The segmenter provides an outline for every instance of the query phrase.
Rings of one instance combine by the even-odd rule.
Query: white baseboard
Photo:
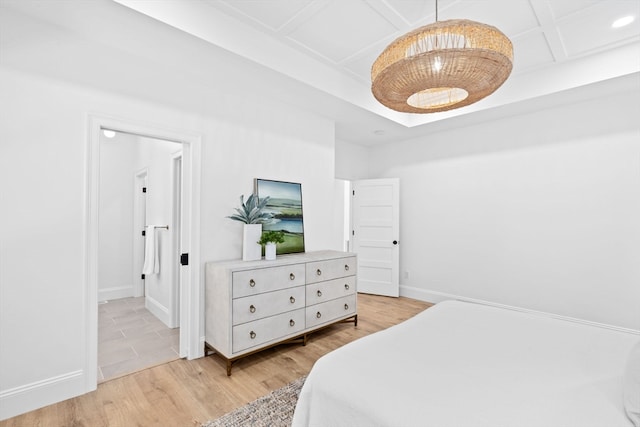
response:
[[[169,309],[150,296],[145,296],[145,308],[151,312],[155,316],[164,323],[167,327],[172,328],[170,321],[170,314]]]
[[[410,287],[412,286],[400,285],[400,296],[416,299],[422,301],[433,303],[438,303],[446,300],[455,299],[460,299],[452,295],[438,292],[425,290],[420,288]]]
[[[98,290],[98,301],[100,302],[118,299],[124,298],[133,297],[133,286],[127,286],[125,287],[113,287],[101,289]]]
[[[80,370],[24,385],[8,390],[0,391],[0,421],[23,414],[30,411],[86,393],[85,387],[86,383],[85,374]]]
[[[433,303],[438,303],[447,300],[456,300],[506,309],[533,314],[594,326],[633,334],[640,335],[640,330],[636,330],[608,324],[600,323],[578,318],[540,311],[483,300],[429,290],[407,286],[400,286],[400,295],[406,297]]]

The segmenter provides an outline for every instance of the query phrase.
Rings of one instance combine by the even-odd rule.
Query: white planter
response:
[[[244,261],[261,260],[261,245],[257,243],[260,240],[262,232],[262,224],[244,224],[243,237],[243,245],[242,249],[243,253],[242,258]]]
[[[271,242],[265,244],[265,259],[268,260],[275,260],[276,258],[276,244]]]

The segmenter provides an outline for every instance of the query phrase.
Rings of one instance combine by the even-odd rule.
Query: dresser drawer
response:
[[[330,280],[342,277],[355,275],[357,266],[356,261],[356,256],[352,257],[349,257],[308,263],[306,267],[306,284],[323,281]]]
[[[356,314],[356,295],[355,294],[307,307],[306,310],[306,328],[312,328],[327,323],[329,323],[339,318],[346,317]]]
[[[235,298],[267,292],[292,287],[303,285],[305,284],[305,267],[302,263],[288,266],[273,267],[242,271],[233,272],[233,298]]]
[[[237,353],[284,337],[293,335],[305,329],[305,309],[302,308],[297,310],[258,320],[233,327],[233,353]]]
[[[261,294],[234,299],[232,313],[234,326],[240,324],[248,322],[305,307],[305,286],[299,286],[297,287]]]
[[[205,263],[205,354],[211,352],[226,360],[227,375],[231,375],[232,363],[263,349],[301,337],[334,323],[352,318],[357,326],[357,254],[339,251],[327,250],[280,256],[274,261],[258,260],[254,261],[228,260]]]
[[[341,278],[323,282],[314,283],[306,286],[306,301],[307,305],[312,305],[349,295],[354,294],[356,290],[356,276],[349,276],[347,277]]]

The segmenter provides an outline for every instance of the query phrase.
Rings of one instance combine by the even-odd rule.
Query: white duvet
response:
[[[448,301],[438,304],[401,324],[353,342],[323,357],[316,362],[302,389],[293,420],[293,427],[372,426],[406,427],[631,427],[623,409],[622,376],[627,356],[634,343],[640,339],[637,335],[536,315],[463,302]]]

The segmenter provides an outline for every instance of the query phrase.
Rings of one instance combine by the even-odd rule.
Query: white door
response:
[[[399,178],[386,179],[362,180],[352,182],[352,251],[358,254],[358,292],[399,297]]]

